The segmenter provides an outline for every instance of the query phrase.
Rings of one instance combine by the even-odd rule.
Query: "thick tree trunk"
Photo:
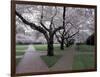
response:
[[[62,50],[64,50],[64,41],[63,37],[61,41],[60,48]]]
[[[48,46],[47,51],[47,56],[54,56],[54,52],[53,43],[53,37],[50,37],[50,38],[47,43],[48,43],[48,45],[47,48]]]

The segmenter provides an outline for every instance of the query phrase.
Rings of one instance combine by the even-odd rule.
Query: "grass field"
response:
[[[39,45],[33,45],[34,48],[39,52],[43,52],[47,51],[47,45],[46,44],[43,44]],[[60,48],[60,44],[54,44],[54,54],[58,54],[57,55],[61,54],[65,51],[67,51],[67,50],[66,46],[64,50],[61,50]]]
[[[25,52],[18,51],[17,53],[16,51],[16,56],[19,56],[24,55]]]
[[[90,52],[94,51],[95,47],[90,45],[77,45],[76,48],[78,51],[83,52]]]
[[[21,58],[16,58],[16,65],[18,65],[19,61],[20,63]]]
[[[86,54],[88,55],[84,54],[79,54],[81,55],[76,55],[74,59],[73,65],[73,69],[76,70],[85,69],[89,69],[94,68],[94,58],[93,54]]]
[[[16,45],[16,50],[23,50],[27,49],[28,45]]]
[[[29,47],[26,45],[16,45],[16,56],[23,56],[25,52],[25,50]],[[21,59],[22,58],[16,58],[16,65],[18,65],[18,64]]]
[[[93,50],[94,52],[94,46],[83,45],[79,45],[78,51],[80,52],[78,52],[79,54],[75,55],[73,65],[73,69],[76,70],[85,69],[89,69],[94,68],[95,64],[94,58],[95,60],[94,54]],[[87,52],[87,54],[84,54],[84,52]],[[82,54],[80,54],[80,53],[81,53]],[[88,55],[88,53],[89,53],[89,54]]]
[[[36,44],[38,45],[33,45],[33,48],[34,46],[37,51],[43,51],[41,52],[46,51],[47,51],[47,44],[38,44],[40,45]],[[54,48],[58,47],[60,45],[58,44],[54,44]]]
[[[47,50],[47,45],[45,44],[41,44],[37,45],[33,45],[34,48],[38,51],[42,52]]]

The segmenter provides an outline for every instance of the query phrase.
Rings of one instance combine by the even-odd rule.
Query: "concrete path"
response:
[[[35,50],[32,45],[29,45],[28,49],[27,50],[27,51],[23,57],[23,58],[20,62],[16,68],[16,73],[24,73],[37,72],[48,72],[49,70],[47,66],[40,57],[40,53],[35,51]]]
[[[75,51],[74,47],[70,48],[69,47],[68,51],[64,52],[63,55],[63,56],[54,66],[49,69],[52,71],[61,71],[72,70],[72,66],[75,53]]]

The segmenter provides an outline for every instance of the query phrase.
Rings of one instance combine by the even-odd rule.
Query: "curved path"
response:
[[[29,45],[29,46],[26,53],[25,54],[20,62],[16,68],[16,72],[17,74],[21,73],[25,73],[36,72],[47,72],[49,70],[47,66],[40,57],[40,53],[36,52],[36,51],[33,47],[33,45]]]

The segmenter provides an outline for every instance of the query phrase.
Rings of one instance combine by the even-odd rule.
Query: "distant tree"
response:
[[[56,33],[55,35],[57,39],[60,44],[60,49],[63,50],[64,50],[64,43],[67,47],[71,45],[71,43],[70,43],[73,37],[77,34],[79,33],[77,32],[79,32],[75,22],[73,24],[72,20],[73,22],[73,18],[70,17],[73,17],[68,15],[67,17],[66,14],[68,11],[67,9],[66,11],[66,7],[63,7],[63,24],[62,24],[64,28],[64,29],[60,31],[59,29],[58,34]],[[77,20],[77,19],[76,18],[76,20]]]
[[[84,37],[87,37],[80,34],[80,33],[83,29],[83,31],[88,30],[92,33],[93,31],[94,33],[94,10],[93,9],[83,8],[76,8],[68,7],[70,8],[66,7],[63,7],[63,11],[64,9],[63,14],[63,23],[64,29],[63,30],[59,30],[55,35],[56,36],[58,41],[61,45],[60,49],[61,47],[62,51],[64,48],[64,44],[68,47],[70,44],[70,40],[76,38],[77,35],[77,39],[79,39],[80,42],[82,40],[78,38]],[[87,32],[86,32],[87,34],[89,33]],[[83,39],[85,38],[81,38]]]
[[[87,38],[86,43],[88,45],[94,45],[94,41],[95,37],[94,32],[92,35]]]

